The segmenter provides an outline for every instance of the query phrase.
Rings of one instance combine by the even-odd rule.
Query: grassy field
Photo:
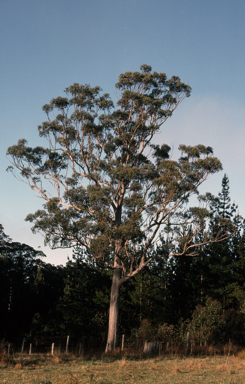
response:
[[[158,383],[171,384],[176,383],[180,384],[191,383],[245,383],[245,353],[241,352],[236,356],[225,356],[189,357],[177,357],[169,355],[146,358],[142,356],[111,356],[91,357],[88,359],[74,357],[70,355],[66,356],[30,355],[32,356],[15,356],[12,362],[1,361],[0,365],[0,383],[11,384],[23,383],[28,384],[75,384],[84,383],[93,384],[146,383],[153,384]]]

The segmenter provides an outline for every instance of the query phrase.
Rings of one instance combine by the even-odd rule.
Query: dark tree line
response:
[[[222,181],[222,190],[216,198],[212,197],[210,226],[216,233],[222,219],[229,219],[236,228],[235,234],[223,242],[204,245],[198,256],[185,256],[168,258],[170,246],[174,246],[170,231],[166,230],[157,246],[152,248],[153,260],[141,273],[128,281],[121,291],[119,325],[120,334],[131,335],[146,322],[156,329],[165,324],[177,326],[180,321],[184,322],[190,319],[194,322],[202,316],[206,303],[217,303],[215,309],[219,308],[222,321],[222,332],[219,336],[220,340],[226,341],[233,338],[235,342],[245,342],[245,309],[245,242],[244,221],[237,213],[237,207],[231,203],[228,177],[225,175]],[[48,336],[72,335],[81,339],[89,336],[106,343],[109,300],[112,271],[105,268],[99,269],[90,255],[79,248],[74,248],[72,260],[68,260],[66,266],[54,266],[43,261],[44,254],[24,244],[14,242],[4,233],[4,229],[0,225],[0,338],[13,342],[22,337],[29,338],[37,343]]]
[[[37,251],[27,245],[12,241],[4,232],[3,226],[1,224],[0,229],[0,308],[1,315],[0,318],[0,337],[12,341],[18,337],[22,337],[29,332],[32,324],[36,317],[40,316],[46,319],[49,313],[56,304],[63,293],[63,269],[44,262],[42,259],[45,255],[41,251]]]

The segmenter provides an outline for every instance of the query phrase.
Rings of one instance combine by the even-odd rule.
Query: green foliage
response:
[[[62,298],[59,302],[58,309],[62,315],[63,319],[63,332],[78,337],[85,337],[92,334],[95,336],[105,338],[107,330],[109,300],[109,296],[111,281],[110,276],[106,272],[98,270],[95,266],[86,264],[81,260],[77,259],[75,262],[69,261],[66,266],[66,276],[64,280],[64,292]]]
[[[222,307],[220,303],[211,299],[207,299],[205,306],[198,305],[192,315],[191,321],[189,323],[187,328],[190,333],[190,338],[191,342],[200,344],[201,343],[213,341],[215,332],[220,325],[222,312]]]
[[[136,336],[137,340],[143,341],[147,340],[151,341],[154,340],[155,336],[155,330],[153,326],[150,323],[148,319],[143,319],[139,328],[135,336]]]
[[[171,342],[175,339],[176,332],[175,331],[174,325],[170,325],[166,323],[162,324],[164,325],[159,325],[157,332],[157,339],[164,343]]]
[[[18,144],[8,148],[8,154],[12,159],[13,164],[20,172],[23,179],[33,190],[38,192],[46,201],[43,209],[27,216],[27,220],[33,223],[33,231],[40,231],[45,234],[45,239],[52,247],[85,246],[100,265],[113,268],[115,247],[117,242],[119,260],[118,265],[124,275],[130,277],[148,263],[150,247],[164,225],[184,225],[188,219],[194,231],[189,237],[175,235],[175,241],[181,241],[181,253],[193,255],[194,249],[190,248],[190,241],[194,239],[207,215],[206,211],[198,209],[186,211],[184,207],[190,195],[197,192],[197,188],[209,175],[221,169],[221,164],[217,158],[213,157],[211,148],[200,145],[194,147],[180,145],[181,156],[178,162],[169,159],[169,145],[152,145],[151,141],[154,135],[183,99],[190,96],[191,88],[174,75],[168,80],[165,73],[152,72],[152,68],[144,63],[141,67],[141,72],[127,72],[120,75],[116,87],[120,93],[116,107],[107,93],[102,94],[99,86],[93,87],[76,83],[65,89],[67,97],[56,97],[42,107],[48,118],[38,127],[40,136],[48,139],[49,147],[29,148],[25,139],[19,140]],[[144,244],[138,259],[134,257],[134,244]]]
[[[218,341],[225,343],[232,342],[233,344],[240,345],[244,345],[245,335],[245,318],[244,314],[233,308],[228,308],[222,315],[221,322],[219,330],[219,334],[216,336],[219,336]]]

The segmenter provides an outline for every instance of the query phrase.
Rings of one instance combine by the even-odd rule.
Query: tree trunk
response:
[[[120,287],[119,283],[121,276],[121,269],[119,268],[115,268],[113,274],[113,278],[111,290],[110,304],[109,313],[109,318],[108,335],[106,348],[106,352],[114,350],[118,348],[118,336],[119,314],[119,307],[120,291]]]
[[[115,251],[114,264],[113,277],[111,291],[110,301],[109,316],[108,335],[106,348],[105,352],[114,350],[118,348],[118,338],[119,316],[119,311],[120,289],[120,285],[122,284],[121,277],[122,274],[120,257],[121,251],[122,240],[118,238],[115,242]],[[121,223],[121,206],[118,206],[115,223],[118,228]]]

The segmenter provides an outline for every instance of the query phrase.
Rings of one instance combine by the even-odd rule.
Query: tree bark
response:
[[[123,282],[121,278],[122,274],[121,263],[120,257],[122,248],[122,241],[119,237],[115,242],[115,249],[114,264],[113,277],[111,289],[109,316],[108,335],[106,347],[105,352],[109,352],[118,348],[118,340],[119,318],[119,313],[120,291],[120,287]],[[122,210],[121,205],[118,205],[117,209],[115,213],[115,224],[117,228],[121,225],[121,220]]]
[[[106,348],[105,352],[109,352],[118,348],[118,338],[119,316],[119,311],[120,289],[120,285],[122,284],[121,277],[122,274],[120,256],[121,252],[121,248],[122,242],[120,238],[115,241],[115,249],[114,264],[113,277],[111,289],[109,316],[108,335]],[[116,213],[115,221],[116,227],[119,227],[121,223],[121,206],[119,206]]]
[[[111,290],[110,304],[109,313],[109,318],[108,335],[106,349],[105,351],[108,352],[114,350],[118,348],[118,337],[119,315],[119,310],[120,290],[121,268],[115,268],[113,274],[113,278]],[[115,264],[119,263],[117,262],[119,261],[115,260]]]

